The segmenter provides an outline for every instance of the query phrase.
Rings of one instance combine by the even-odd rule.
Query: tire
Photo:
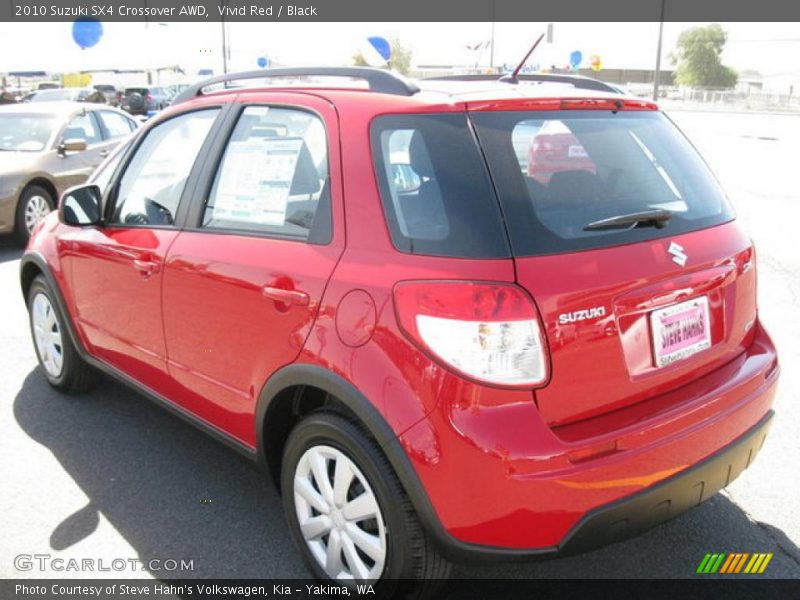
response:
[[[143,96],[139,92],[134,92],[127,97],[127,103],[131,112],[146,112],[145,101]]]
[[[18,243],[23,246],[27,246],[32,229],[50,212],[55,208],[55,201],[49,191],[39,185],[30,185],[24,189],[18,202],[15,217],[15,236]]]
[[[98,379],[98,373],[80,357],[65,326],[64,316],[61,312],[51,289],[44,276],[38,275],[32,283],[28,295],[29,322],[34,346],[39,364],[49,384],[60,392],[77,393],[89,390],[95,385]]]
[[[378,597],[427,598],[433,596],[449,576],[451,565],[436,551],[421,524],[401,484],[380,448],[364,428],[337,411],[322,409],[311,413],[292,430],[284,449],[281,478],[282,497],[292,537],[303,556],[307,567],[316,578],[329,583],[344,584],[343,580],[333,578],[322,563],[327,557],[333,538],[342,548],[332,567],[361,577],[368,571]],[[349,467],[353,476],[348,486],[340,486],[348,500],[343,502],[336,495],[335,475],[339,464]],[[308,519],[316,519],[314,526],[325,513],[314,508],[308,500],[309,489],[314,503],[320,508],[328,508],[328,534],[313,531]],[[326,469],[333,472],[318,471],[328,478],[328,488],[322,493],[312,466],[319,456],[323,456]],[[348,518],[346,506],[362,506],[361,513],[377,515],[368,519]],[[376,559],[363,551],[361,547],[370,547],[379,555],[378,547],[384,548],[383,561]],[[365,530],[374,534],[369,540],[383,540],[383,544],[359,545],[356,539],[363,544]],[[314,540],[307,541],[300,524],[302,518],[308,534]],[[334,502],[328,503],[324,496],[327,491]],[[375,503],[369,503],[370,492]],[[319,531],[325,531],[325,525],[320,525]],[[361,504],[351,503],[356,497]],[[355,547],[356,559],[351,559]],[[320,497],[325,506],[319,506]]]

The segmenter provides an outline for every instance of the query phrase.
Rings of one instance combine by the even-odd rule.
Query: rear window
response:
[[[714,226],[733,219],[733,213],[721,189],[703,161],[679,130],[660,112],[565,111],[541,112],[485,112],[472,115],[508,224],[512,247],[516,257],[581,250],[636,242]],[[601,220],[647,211],[668,211],[672,215],[662,228],[633,223],[611,229],[586,227]]]
[[[394,245],[400,251],[417,254],[473,258],[494,258],[509,257],[510,253],[499,207],[487,169],[465,114],[393,115],[375,118],[371,128],[371,139],[377,178],[385,213]]]

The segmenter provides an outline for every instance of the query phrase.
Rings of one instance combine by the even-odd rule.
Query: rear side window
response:
[[[97,111],[98,114],[107,132],[107,139],[116,139],[127,136],[134,128],[133,122],[121,114],[109,111]]]
[[[324,124],[318,116],[303,110],[262,106],[248,106],[242,113],[229,140],[204,212],[203,227],[256,233],[322,244],[328,244],[332,238],[331,219],[331,196],[326,135]]]
[[[376,174],[386,217],[394,245],[400,251],[417,254],[473,258],[502,258],[510,255],[499,206],[483,159],[465,114],[438,114],[434,115],[395,115],[378,117],[372,123],[371,138]]]
[[[591,111],[530,112],[496,112],[476,113],[473,117],[508,222],[514,254],[521,257],[611,246],[668,236],[718,225],[732,219],[733,213],[720,187],[694,149],[672,123],[659,112]],[[671,215],[662,228],[653,227],[654,222],[627,223],[609,227],[598,227],[598,221],[634,214],[665,210]]]

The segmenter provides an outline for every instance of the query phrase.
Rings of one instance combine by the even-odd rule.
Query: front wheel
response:
[[[341,414],[330,410],[314,411],[293,429],[284,449],[281,482],[283,500],[291,533],[310,571],[319,579],[335,583],[372,583],[381,595],[411,598],[425,598],[435,593],[450,573],[450,564],[434,549],[396,475],[377,444],[362,427]]]
[[[97,381],[97,372],[80,357],[64,325],[64,318],[55,301],[52,290],[44,277],[40,275],[34,279],[29,291],[28,300],[29,317],[31,332],[38,360],[50,385],[62,392],[79,392],[89,390]]]

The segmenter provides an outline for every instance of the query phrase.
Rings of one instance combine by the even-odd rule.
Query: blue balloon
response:
[[[385,61],[390,61],[392,54],[392,50],[391,45],[388,40],[382,37],[376,36],[371,36],[373,37],[368,37],[368,41],[379,54]]]
[[[267,68],[269,64],[269,59],[266,57],[262,57],[257,58],[257,63],[260,68]]]
[[[87,17],[82,17],[75,20],[72,27],[72,35],[75,42],[83,49],[89,48],[97,44],[103,33],[103,27],[101,22],[95,18]]]
[[[581,51],[575,50],[570,55],[570,65],[574,67],[579,65],[582,61],[582,55]]]

